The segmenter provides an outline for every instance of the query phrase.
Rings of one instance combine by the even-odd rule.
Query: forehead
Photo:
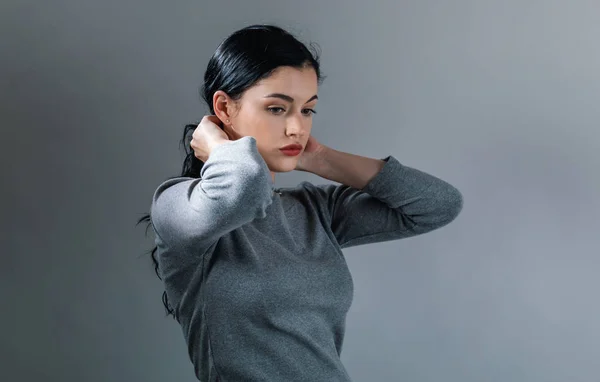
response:
[[[280,93],[288,95],[299,101],[304,102],[318,92],[318,84],[316,72],[310,67],[299,69],[291,67],[280,67],[273,72],[270,76],[260,81],[247,92],[255,96],[263,97],[272,93]]]

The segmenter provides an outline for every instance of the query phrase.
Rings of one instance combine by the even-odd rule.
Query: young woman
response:
[[[202,381],[351,381],[340,359],[345,329],[345,319],[353,298],[353,282],[341,248],[400,239],[429,232],[448,224],[462,210],[462,195],[455,187],[433,176],[402,164],[393,156],[376,159],[345,153],[323,145],[310,135],[321,76],[318,57],[289,33],[275,26],[255,25],[237,31],[222,42],[210,60],[204,78],[203,96],[211,112],[199,124],[185,126],[184,141],[187,153],[182,175],[159,184],[153,196],[150,214],[139,221],[148,221],[154,230],[156,246],[152,253],[156,269],[166,286],[162,301],[181,326],[198,379]],[[305,181],[295,187],[274,188],[274,174],[293,170],[310,172],[340,184],[315,185]]]

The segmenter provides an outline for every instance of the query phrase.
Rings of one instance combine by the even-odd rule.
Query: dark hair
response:
[[[234,101],[240,99],[245,91],[262,79],[269,77],[279,67],[287,66],[297,68],[311,67],[315,70],[319,85],[324,80],[320,70],[319,53],[311,43],[312,52],[301,42],[288,32],[281,28],[273,25],[251,25],[235,32],[228,37],[219,45],[209,61],[204,76],[204,82],[200,92],[212,115],[214,112],[212,98],[216,91],[221,90],[228,94]],[[193,133],[199,122],[185,125],[181,142],[184,147],[186,155],[182,167],[181,177],[199,178],[204,163],[195,156],[190,144]],[[148,252],[151,256],[156,275],[161,279],[159,265],[157,258],[157,246]],[[162,297],[167,315],[176,316],[173,308],[170,304],[165,290]],[[146,233],[152,225],[150,214],[145,214],[137,223],[147,222]]]

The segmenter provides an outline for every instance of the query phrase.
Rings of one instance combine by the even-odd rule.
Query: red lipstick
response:
[[[291,156],[296,156],[300,154],[303,148],[302,145],[298,144],[291,144],[280,148],[280,149],[284,155]]]

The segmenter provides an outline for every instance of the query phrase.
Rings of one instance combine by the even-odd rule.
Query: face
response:
[[[313,115],[317,100],[318,81],[315,71],[310,67],[299,69],[288,67],[280,67],[271,76],[259,82],[245,92],[240,99],[234,102],[228,99],[226,107],[215,108],[215,113],[223,120],[230,119],[229,123],[225,122],[225,129],[237,138],[245,136],[252,136],[256,139],[258,150],[271,171],[273,178],[275,172],[288,172],[294,170],[300,154],[295,156],[290,156],[281,151],[282,147],[292,144],[300,144],[303,152],[311,132]],[[219,111],[227,112],[227,116],[220,117]]]

